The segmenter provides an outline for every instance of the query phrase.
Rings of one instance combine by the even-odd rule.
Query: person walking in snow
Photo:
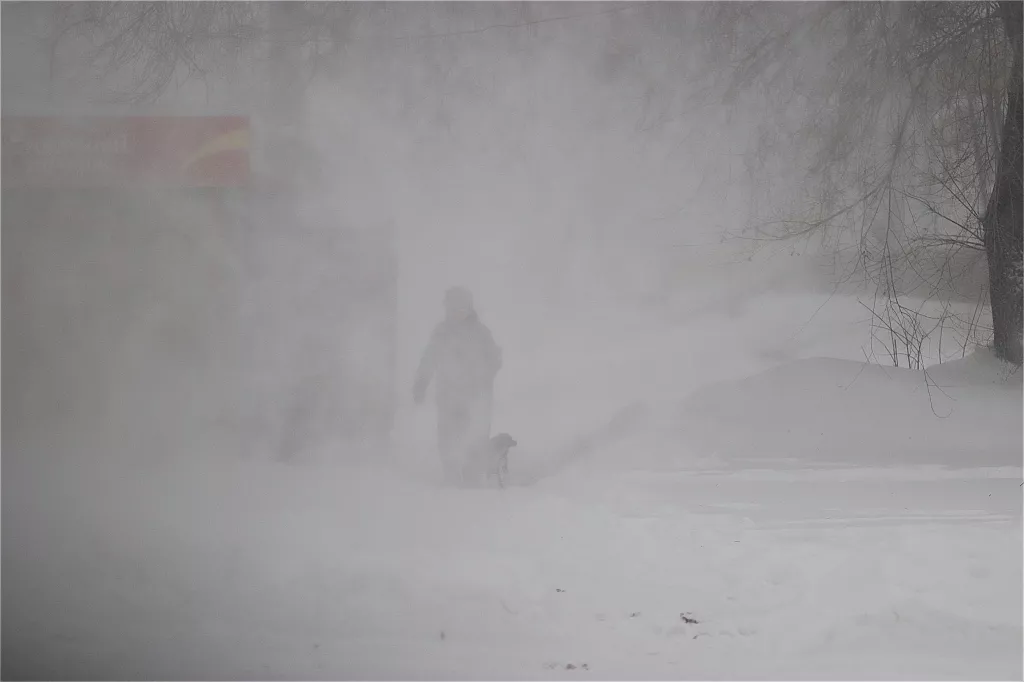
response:
[[[446,292],[444,299],[445,319],[436,326],[419,364],[413,390],[414,403],[423,404],[429,384],[435,379],[435,395],[437,406],[437,443],[446,478],[454,483],[460,481],[462,469],[473,449],[490,439],[493,382],[502,365],[502,351],[496,344],[490,331],[480,320],[474,308],[472,293],[462,287],[453,287]]]

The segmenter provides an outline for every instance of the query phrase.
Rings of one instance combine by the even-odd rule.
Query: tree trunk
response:
[[[1022,266],[1024,262],[1024,194],[1022,166],[1022,129],[1024,125],[1024,85],[1022,79],[1022,36],[1024,19],[1021,2],[1011,0],[999,3],[1013,52],[1013,65],[1009,77],[1008,96],[996,178],[983,223],[988,266],[995,352],[998,357],[1018,365],[1022,365],[1022,337],[1024,333],[1024,302],[1022,298]]]

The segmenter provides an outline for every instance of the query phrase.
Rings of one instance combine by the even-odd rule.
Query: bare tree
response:
[[[1021,365],[1022,312],[1021,81],[1021,4],[1017,2],[831,3],[715,3],[704,7],[707,49],[715,64],[725,65],[724,95],[727,103],[769,103],[757,130],[752,169],[764,176],[796,169],[790,178],[801,190],[756,223],[761,239],[819,238],[837,248],[854,249],[856,265],[878,281],[886,298],[894,292],[894,269],[909,270],[936,294],[955,285],[952,261],[969,251],[987,260],[994,350],[1000,357]],[[928,263],[931,277],[922,273]]]
[[[289,85],[279,97],[288,97],[297,83],[310,80],[329,58],[343,48],[351,22],[360,7],[345,3],[289,2],[285,3],[215,2],[117,2],[79,3],[62,2],[55,5],[52,49],[55,53],[68,42],[81,41],[85,47],[74,54],[75,61],[123,84],[112,95],[129,103],[149,103],[176,84],[189,78],[202,78],[216,71],[229,72],[244,63],[263,63],[270,69],[289,51],[303,58],[298,82],[289,75]]]
[[[1024,247],[1024,189],[1022,185],[1022,129],[1024,125],[1024,89],[1022,85],[1022,6],[1020,2],[1007,1],[999,5],[1006,32],[1012,45],[1013,61],[1008,80],[1005,119],[1001,136],[995,183],[986,210],[983,222],[986,253],[988,259],[993,318],[994,346],[1001,355],[1019,365],[1022,361],[1021,335],[1022,325],[1022,251]]]

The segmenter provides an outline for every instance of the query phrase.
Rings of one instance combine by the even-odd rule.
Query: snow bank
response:
[[[934,464],[952,467],[1021,466],[1023,425],[1020,374],[980,353],[965,360],[920,371],[823,358],[796,361],[736,383],[718,385],[697,392],[683,404],[681,432],[693,447],[733,460],[788,458],[802,461],[841,462],[862,465]]]

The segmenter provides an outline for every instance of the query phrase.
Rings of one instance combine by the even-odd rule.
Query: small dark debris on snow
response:
[[[564,593],[565,591],[565,590],[560,588],[556,588],[556,592],[560,593]]]
[[[630,614],[630,618],[635,618],[640,616],[641,614],[641,612],[637,611],[639,612],[633,612]]]
[[[589,670],[589,667],[587,663],[585,663],[580,667],[584,670]]]
[[[572,670],[576,669],[576,666],[574,664],[570,663],[568,664],[566,664],[566,670]]]
[[[440,631],[440,638],[443,642],[445,640],[446,636],[444,630]]]
[[[693,615],[686,612],[680,614],[680,619],[684,622],[688,624],[698,624],[699,621],[689,616]]]

